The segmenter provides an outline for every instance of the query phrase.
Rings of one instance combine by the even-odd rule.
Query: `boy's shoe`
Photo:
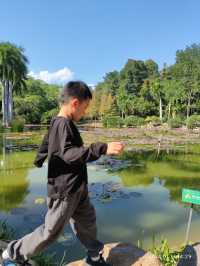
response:
[[[31,266],[31,265],[28,261],[22,262],[17,262],[9,259],[3,260],[0,259],[0,266]]]
[[[85,262],[84,266],[111,266],[111,264],[105,262],[105,261],[103,257],[101,253],[98,260],[92,260],[92,258],[88,256],[85,261]]]
[[[4,259],[2,256],[3,251],[1,248],[0,253],[0,266],[16,266],[17,264],[8,259]]]
[[[0,266],[17,266],[20,264],[17,264],[13,261],[9,260],[2,260]]]
[[[0,250],[0,266],[22,266],[20,265],[27,266],[31,266],[31,264],[27,261],[29,260],[21,262],[20,262],[9,259],[3,259],[2,256],[3,250]]]

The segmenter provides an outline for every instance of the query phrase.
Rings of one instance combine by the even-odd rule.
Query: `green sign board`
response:
[[[195,204],[199,204],[200,206],[200,191],[187,189],[182,189],[182,201],[185,202]]]

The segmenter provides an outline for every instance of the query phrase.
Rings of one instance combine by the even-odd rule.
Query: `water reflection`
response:
[[[5,134],[2,134],[1,140],[2,144],[0,158],[0,210],[8,212],[14,208],[18,207],[24,200],[28,193],[29,183],[27,179],[27,175],[29,168],[32,163],[33,159],[33,155],[29,152],[9,152],[5,149],[7,144],[6,141]]]
[[[152,234],[165,234],[170,243],[175,243],[180,244],[184,238],[187,216],[187,210],[180,204],[182,188],[200,189],[200,167],[199,163],[200,155],[200,147],[196,145],[194,146],[183,146],[173,150],[150,150],[146,151],[142,150],[133,152],[126,152],[122,155],[122,159],[127,159],[131,161],[131,166],[122,170],[109,173],[104,169],[99,168],[93,164],[88,165],[89,181],[94,183],[111,181],[116,182],[122,182],[125,189],[133,191],[142,195],[141,197],[131,197],[126,199],[120,198],[107,204],[103,204],[99,201],[93,200],[97,213],[100,239],[106,242],[119,241],[137,243],[138,238],[149,242],[146,246],[151,247]],[[46,210],[46,205],[36,205],[34,201],[37,197],[46,197],[46,163],[43,168],[37,169],[33,166],[33,161],[36,151],[22,152],[9,152],[3,149],[0,155],[0,219],[6,218],[10,224],[18,231],[19,237],[27,233],[31,232],[34,228],[42,223]],[[199,214],[195,211],[193,220],[192,235],[191,240],[195,241],[197,237]],[[80,246],[75,249],[71,246],[68,256],[70,261],[81,257],[82,252]],[[52,247],[50,250],[56,250],[61,257],[65,249],[65,245],[61,248],[60,244]],[[70,232],[68,227],[66,233]],[[112,216],[107,214],[112,212]],[[77,247],[77,241],[74,245]]]
[[[128,152],[123,155],[123,159],[127,159],[132,161],[132,166],[128,168],[122,170],[117,173],[121,178],[124,185],[128,187],[143,186],[145,187],[148,186],[154,182],[155,177],[157,177],[162,185],[169,190],[171,200],[178,201],[180,202],[181,198],[181,192],[182,188],[200,189],[200,166],[199,162],[200,158],[200,147],[195,145],[195,147],[190,146],[181,151],[179,150],[164,151],[160,151],[158,156],[158,152],[154,150],[150,151],[140,151],[136,153],[132,152]],[[194,148],[194,152],[192,149]]]

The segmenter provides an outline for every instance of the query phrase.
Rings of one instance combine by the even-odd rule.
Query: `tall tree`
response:
[[[132,106],[131,103],[133,99],[133,97],[126,92],[125,88],[126,87],[122,85],[124,84],[121,84],[120,88],[116,97],[116,100],[117,106],[121,114],[122,119],[123,118],[127,118],[126,117],[128,114]]]
[[[112,96],[115,96],[116,95],[118,90],[119,90],[120,82],[120,76],[118,71],[111,71],[113,72],[106,73],[105,77],[104,78],[104,86],[106,90],[106,92],[107,90],[109,94],[110,92]]]
[[[111,94],[112,93],[107,94],[105,93],[103,94],[102,95],[99,109],[99,113],[101,117],[101,119],[104,115],[108,115],[107,114],[112,112],[112,110],[114,99]]]
[[[158,68],[158,64],[154,61],[151,59],[149,59],[144,62],[144,63],[147,69],[148,76],[149,80],[150,78],[154,78],[158,76],[159,74]]]
[[[3,121],[3,125],[7,127],[10,123],[12,119],[13,109],[13,91],[19,92],[26,87],[25,82],[26,77],[27,73],[27,65],[28,61],[26,56],[24,54],[24,49],[8,42],[1,42],[0,45],[0,81],[2,85],[2,105]]]
[[[99,106],[97,97],[96,93],[97,94],[95,90],[93,93],[93,96],[90,104],[88,109],[87,110],[87,116],[91,118],[96,120],[98,118],[99,114]]]
[[[148,71],[143,61],[137,60],[129,59],[120,73],[121,75],[121,82],[119,83],[123,83],[124,88],[127,93],[134,97],[134,96],[138,96],[139,93],[142,85],[144,81],[148,76]]]
[[[163,118],[163,100],[164,96],[163,87],[162,81],[160,76],[159,78],[154,79],[152,83],[151,84],[151,88],[152,94],[157,102],[158,102],[159,106],[159,114],[161,122],[162,122]]]
[[[184,49],[186,50],[181,50],[177,51],[176,56],[176,62],[174,66],[174,72],[177,79],[181,82],[184,93],[183,94],[184,99],[186,103],[186,114],[187,118],[190,116],[192,107],[197,100],[197,95],[199,95],[200,81],[200,45],[198,44],[194,44]]]

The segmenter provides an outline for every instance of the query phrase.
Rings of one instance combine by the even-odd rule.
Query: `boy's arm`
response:
[[[105,143],[99,142],[91,144],[89,147],[79,146],[81,147],[75,146],[73,145],[71,140],[73,132],[71,131],[70,127],[65,124],[60,124],[58,130],[59,136],[60,148],[56,155],[66,162],[68,164],[78,165],[80,164],[89,162],[97,160],[101,155],[106,154],[107,150],[107,144]]]
[[[61,157],[66,163],[71,164],[80,164],[89,162],[97,160],[101,155],[106,154],[107,149],[107,145],[106,143],[98,142],[97,143],[93,143],[88,147],[81,146],[81,147],[72,146],[70,143],[65,143],[65,146],[60,155],[61,155]]]
[[[48,132],[44,137],[41,145],[40,146],[34,161],[34,165],[37,167],[42,167],[43,164],[48,155]]]

